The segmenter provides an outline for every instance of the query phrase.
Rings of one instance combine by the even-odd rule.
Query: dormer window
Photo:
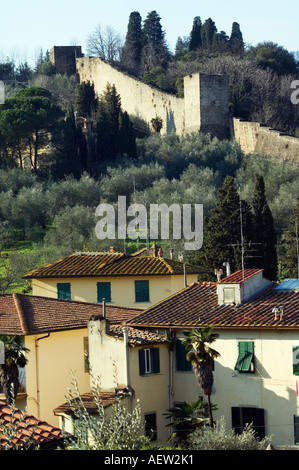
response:
[[[223,289],[223,300],[225,304],[230,304],[235,302],[235,290],[234,288],[226,287],[224,288]]]

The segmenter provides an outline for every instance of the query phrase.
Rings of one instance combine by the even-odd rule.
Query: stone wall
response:
[[[50,51],[50,61],[54,67],[56,73],[63,74],[72,75],[76,73],[76,58],[81,57],[83,55],[81,50],[81,46],[53,46]]]
[[[200,131],[222,138],[229,138],[228,100],[227,77],[218,75],[195,74],[185,77],[184,82],[185,98],[179,98],[142,82],[117,70],[98,58],[91,58],[86,57],[77,59],[77,72],[80,78],[80,82],[89,81],[93,83],[97,94],[101,95],[108,83],[115,86],[121,97],[122,108],[130,114],[135,115],[145,120],[150,125],[151,118],[161,117],[163,121],[163,127],[160,134],[168,134],[172,132],[181,135],[187,132]]]
[[[289,136],[273,129],[263,126],[256,122],[248,122],[234,117],[232,124],[232,135],[236,140],[245,154],[259,153],[272,157],[276,157],[281,161],[294,164],[299,165],[299,139],[294,137]]]

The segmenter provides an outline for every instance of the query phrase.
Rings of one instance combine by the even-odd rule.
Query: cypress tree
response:
[[[299,199],[297,199],[297,203],[294,209],[293,215],[289,225],[282,235],[284,239],[283,243],[285,250],[285,254],[282,261],[282,267],[286,273],[286,277],[299,279],[299,263],[298,259],[299,253]]]
[[[253,204],[254,222],[254,237],[256,257],[254,259],[254,267],[263,268],[265,277],[270,280],[277,280],[277,250],[276,252],[277,241],[272,214],[266,199],[264,181],[263,177],[259,175],[255,175]]]
[[[193,22],[193,26],[190,34],[189,51],[193,51],[201,47],[202,45],[202,24],[200,16],[196,16]]]
[[[229,42],[230,44],[230,51],[236,54],[242,54],[244,51],[244,44],[243,37],[242,33],[240,29],[240,25],[236,22],[234,22],[233,21],[231,34]]]
[[[141,15],[135,11],[130,14],[126,37],[124,45],[122,49],[121,65],[125,68],[132,73],[138,74],[140,66],[141,59],[142,43],[142,20]]]
[[[92,117],[96,114],[98,104],[97,99],[95,94],[94,85],[89,82],[83,82],[77,86],[76,93],[76,108],[77,116],[88,117]]]
[[[247,246],[252,237],[250,228],[252,223],[252,215],[249,205],[244,201],[240,204],[240,199],[235,182],[233,177],[229,176],[225,178],[223,185],[218,191],[216,206],[211,212],[210,218],[206,221],[203,236],[203,248],[197,252],[196,261],[202,268],[208,272],[210,279],[215,279],[214,273],[214,269],[222,268],[224,262],[229,262],[232,272],[242,268],[241,224],[240,214],[242,213],[242,229],[244,240],[244,246]]]
[[[157,12],[155,10],[148,13],[147,17],[144,21],[143,28],[143,38],[142,61],[142,65],[145,71],[149,70],[160,65],[163,67],[166,67],[170,56],[165,40],[165,33],[162,28],[161,19]]]
[[[205,22],[202,27],[202,46],[207,49],[211,48],[213,44],[214,36],[217,32],[217,30],[216,26],[214,22],[211,18],[208,18]]]

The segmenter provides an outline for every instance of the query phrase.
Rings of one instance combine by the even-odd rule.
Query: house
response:
[[[155,430],[156,443],[166,443],[168,435],[164,413],[172,406],[186,401],[195,402],[202,393],[189,363],[186,359],[186,351],[182,343],[183,331],[212,325],[219,337],[213,346],[221,355],[214,363],[214,383],[211,401],[218,406],[214,419],[224,416],[228,427],[240,433],[247,422],[252,422],[259,437],[271,434],[275,446],[291,447],[299,444],[299,353],[299,281],[287,281],[278,285],[265,280],[261,269],[245,269],[229,275],[215,283],[192,283],[176,293],[148,308],[126,322],[125,327],[111,326],[103,319],[89,322],[90,363],[102,377],[103,390],[112,390],[113,385],[110,366],[114,361],[118,375],[118,384],[132,389],[132,403],[139,398],[144,418],[150,428]],[[134,344],[134,333],[140,339]],[[149,341],[151,334],[155,335],[154,341]]]
[[[165,334],[158,334],[153,331],[140,330],[136,328],[126,327],[122,325],[112,325],[107,318],[101,316],[90,320],[88,324],[89,358],[92,369],[91,386],[93,386],[95,378],[100,377],[99,384],[100,390],[99,397],[108,415],[110,406],[119,398],[126,406],[128,411],[132,411],[139,398],[142,412],[142,420],[145,424],[144,433],[160,443],[165,443],[170,434],[165,428],[165,419],[163,415],[169,404],[169,378],[166,372],[168,370],[169,340]],[[54,414],[60,417],[59,425],[68,432],[75,433],[76,422],[69,401],[54,409]],[[81,394],[81,398],[89,413],[97,414],[97,406],[92,398],[92,393]],[[163,430],[163,439],[161,434],[157,437],[156,432],[158,428]]]
[[[26,274],[24,278],[32,280],[33,295],[37,295],[63,299],[96,303],[101,301],[105,298],[107,304],[129,307],[146,308],[175,293],[188,283],[197,281],[199,267],[187,266],[176,260],[163,258],[155,249],[151,256],[145,256],[143,251],[130,255],[123,253],[115,252],[112,247],[110,252],[77,252],[53,263],[34,270]]]
[[[9,450],[13,449],[24,450],[31,450],[37,448],[40,450],[50,450],[63,449],[65,444],[66,435],[61,429],[20,410],[14,408],[0,401],[0,426],[1,430],[6,428],[11,440],[9,443],[5,433],[0,433],[0,450]]]
[[[53,415],[53,410],[64,401],[69,389],[72,388],[72,381],[76,381],[81,392],[84,393],[90,389],[90,372],[88,358],[88,322],[90,318],[104,315],[113,325],[120,324],[137,314],[141,310],[81,302],[76,302],[22,294],[1,294],[0,299],[0,335],[21,335],[24,339],[24,346],[30,350],[26,355],[28,362],[24,369],[20,370],[20,378],[21,386],[16,401],[16,406],[39,418],[58,425],[59,419]],[[5,397],[0,391],[0,399],[4,401]]]

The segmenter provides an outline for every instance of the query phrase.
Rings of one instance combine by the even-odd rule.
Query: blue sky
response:
[[[218,31],[223,30],[230,36],[232,22],[239,22],[245,43],[254,45],[264,41],[272,41],[284,47],[289,51],[299,51],[299,11],[298,2],[294,0],[279,2],[275,0],[270,1],[254,0],[247,2],[232,0],[223,1],[217,0],[208,1],[192,0],[165,0],[157,2],[153,1],[114,0],[110,1],[92,0],[85,1],[79,0],[26,0],[16,0],[1,5],[0,18],[0,58],[1,62],[7,56],[14,59],[16,63],[26,60],[30,63],[34,63],[41,49],[45,52],[55,45],[81,45],[84,53],[86,48],[86,40],[89,34],[93,32],[96,26],[100,24],[103,29],[107,26],[111,26],[125,37],[130,13],[137,10],[144,20],[150,11],[156,10],[160,16],[166,39],[171,50],[174,50],[178,36],[186,36],[190,33],[194,17],[199,15],[203,22],[210,17],[215,21]]]

